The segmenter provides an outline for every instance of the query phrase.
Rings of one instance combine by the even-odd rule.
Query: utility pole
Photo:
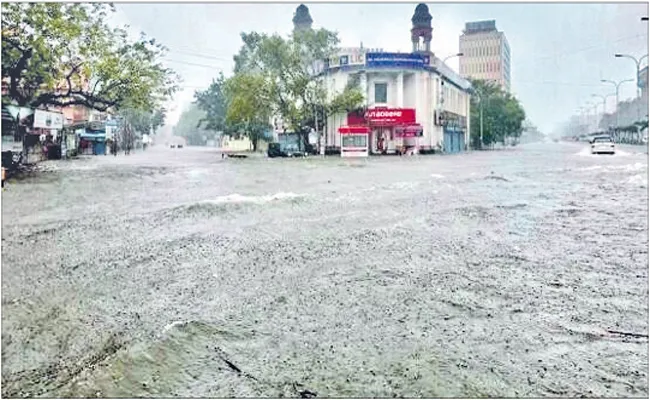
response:
[[[620,85],[626,82],[633,82],[634,80],[635,79],[630,79],[624,80],[617,82],[612,80],[608,80],[602,79],[601,82],[606,83],[610,83],[614,85],[616,89],[616,105],[615,109],[616,115],[616,129],[620,128],[619,127],[619,112],[618,108],[619,102],[619,91]]]
[[[482,95],[480,91],[475,89],[474,88],[473,92],[479,99],[479,133],[480,139],[479,148],[482,149],[483,147],[483,106],[484,100]]]
[[[479,118],[480,120],[479,133],[481,140],[480,146],[482,150],[483,148],[483,98],[479,97],[479,103],[481,106],[479,110],[479,114],[480,114]]]

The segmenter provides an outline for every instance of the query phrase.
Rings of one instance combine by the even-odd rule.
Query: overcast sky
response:
[[[545,4],[507,3],[467,3],[461,4],[427,3],[432,16],[433,35],[432,49],[440,58],[458,52],[459,35],[468,21],[494,19],[499,30],[505,32],[511,47],[511,89],[523,104],[529,117],[542,131],[550,133],[580,107],[597,101],[591,94],[605,95],[613,92],[613,86],[600,83],[601,79],[621,80],[635,77],[636,66],[632,60],[614,58],[614,52],[627,53],[638,58],[648,53],[648,22],[640,22],[640,17],[648,15],[648,3]],[[142,31],[171,48],[165,61],[183,77],[183,89],[170,105],[168,124],[175,124],[181,112],[192,101],[193,91],[206,87],[221,69],[228,76],[234,64],[231,58],[241,47],[240,33],[254,31],[288,35],[292,29],[292,16],[299,3],[263,4],[174,3],[160,4],[151,3],[131,4],[116,4],[115,23],[129,24],[134,33]],[[410,51],[410,19],[417,3],[369,3],[345,4],[305,2],[314,21],[314,28],[322,27],[338,32],[342,47],[363,45],[368,48],[382,48],[387,51]],[[635,84],[627,83],[621,86],[621,100],[635,96]],[[449,64],[458,72],[458,60],[449,60]],[[608,105],[610,112],[615,107],[612,97]]]

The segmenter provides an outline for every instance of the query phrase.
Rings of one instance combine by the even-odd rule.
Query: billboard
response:
[[[56,129],[63,129],[63,114],[61,113],[52,112],[41,110],[34,110],[34,121],[33,128]]]
[[[330,68],[343,67],[357,65],[365,65],[365,50],[358,48],[346,48],[348,49],[343,49],[336,55],[326,60],[326,68]]]
[[[411,68],[423,68],[430,65],[430,57],[427,55],[412,53],[368,53],[366,56],[366,67],[388,67]]]
[[[409,125],[416,123],[416,111],[412,108],[393,108],[384,107],[380,108],[375,108],[367,110],[361,115],[357,112],[350,112],[347,119],[348,125],[352,126],[359,125],[386,126]]]

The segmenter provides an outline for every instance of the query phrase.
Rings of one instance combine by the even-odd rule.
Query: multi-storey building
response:
[[[363,111],[330,115],[326,122],[325,133],[325,146],[341,149],[342,155],[346,155],[345,142],[350,140],[349,134],[366,133],[365,137],[359,143],[371,154],[391,154],[408,148],[416,152],[436,152],[455,153],[467,150],[469,143],[470,121],[470,83],[458,75],[431,52],[432,30],[431,22],[432,18],[426,5],[419,3],[412,18],[411,40],[413,48],[411,53],[392,53],[362,48],[344,49],[328,61],[322,74],[329,99],[344,90],[348,83],[357,81],[364,98]]]
[[[463,56],[459,59],[460,73],[462,77],[496,82],[506,90],[510,90],[511,73],[510,69],[511,63],[510,47],[504,33],[497,30],[495,20],[483,21],[465,23],[465,29],[459,39],[459,49]]]

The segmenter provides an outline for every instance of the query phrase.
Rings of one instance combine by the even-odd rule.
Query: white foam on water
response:
[[[432,179],[433,178],[440,179],[444,179],[445,177],[444,175],[438,174],[431,174]]]
[[[403,182],[398,182],[388,185],[388,188],[393,189],[411,189],[416,187],[420,185],[420,183],[418,182],[413,182],[405,181]]]
[[[248,196],[237,194],[232,194],[218,197],[215,199],[203,201],[204,203],[215,204],[249,203],[260,204],[271,202],[273,201],[286,200],[304,197],[304,195],[288,192],[280,192],[272,195]]]
[[[638,174],[629,178],[627,182],[630,184],[639,186],[646,187],[648,183],[648,180],[646,176],[639,174]]]
[[[188,323],[188,321],[175,321],[165,326],[162,331],[163,334],[170,330],[171,329],[177,326],[182,326]]]
[[[593,165],[595,166],[586,167],[578,169],[580,171],[586,171],[599,170],[604,168],[603,166],[599,165]]]
[[[622,170],[630,172],[634,172],[639,171],[645,169],[647,169],[647,165],[642,163],[638,163],[622,165],[615,166],[611,166],[610,169],[617,170]]]
[[[592,157],[596,155],[591,154],[591,152],[590,148],[584,148],[584,149],[577,153],[575,153],[575,155],[580,156]]]

